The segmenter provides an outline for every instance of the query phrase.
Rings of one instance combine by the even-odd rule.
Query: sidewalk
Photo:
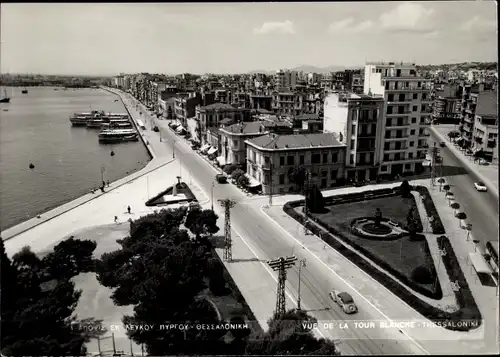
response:
[[[472,176],[476,176],[479,180],[483,181],[491,193],[492,192],[497,198],[499,197],[498,190],[498,176],[499,170],[498,165],[491,164],[486,166],[478,163],[474,163],[472,158],[466,157],[450,140],[447,135],[450,132],[454,130],[454,125],[445,125],[441,124],[431,126],[430,129],[440,140],[447,143],[447,147],[450,151],[464,166]]]

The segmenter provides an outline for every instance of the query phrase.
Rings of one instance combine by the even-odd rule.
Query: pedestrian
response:
[[[118,218],[115,214],[114,218],[114,222],[117,223],[118,223]]]
[[[107,181],[107,187],[111,186],[110,185],[110,181],[108,179]]]
[[[131,214],[131,208],[129,205],[127,208],[128,214]]]

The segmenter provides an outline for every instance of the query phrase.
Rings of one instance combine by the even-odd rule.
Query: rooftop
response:
[[[316,134],[280,135],[269,134],[245,141],[250,145],[263,149],[276,149],[280,150],[293,149],[299,149],[327,147],[343,147],[346,145],[340,144],[332,133],[320,133]]]
[[[201,107],[200,108],[200,109],[205,110],[232,110],[237,109],[231,105],[223,103],[213,103],[213,104]]]
[[[265,128],[265,123],[260,121],[254,122],[244,122],[231,125],[227,126],[221,128],[222,131],[231,133],[236,134],[257,134],[261,133],[263,134],[267,132]]]

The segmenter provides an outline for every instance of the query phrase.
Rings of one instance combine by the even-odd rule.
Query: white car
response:
[[[477,191],[483,191],[483,192],[487,191],[487,188],[483,182],[475,182],[474,185]]]
[[[350,314],[356,313],[358,310],[357,306],[355,304],[351,295],[345,292],[341,292],[334,290],[329,293],[331,299],[339,305],[345,313]]]

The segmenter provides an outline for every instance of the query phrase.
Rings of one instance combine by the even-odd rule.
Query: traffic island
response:
[[[148,207],[158,207],[181,203],[197,202],[196,198],[189,187],[185,182],[181,182],[178,176],[178,182],[175,184],[169,187],[152,198],[148,200],[145,204]]]
[[[402,198],[399,188],[361,192],[325,198],[325,205],[329,213],[316,213],[308,212],[307,219],[301,208],[304,204],[303,200],[289,202],[283,206],[284,211],[369,275],[387,288],[426,318],[447,329],[457,331],[467,331],[478,328],[481,324],[481,315],[467,285],[460,286],[467,298],[456,298],[458,307],[455,311],[444,311],[438,307],[439,300],[443,299],[443,294],[427,241],[422,233],[422,225],[418,215],[414,215],[413,222],[409,222],[408,213],[415,204],[414,196]],[[402,230],[407,231],[409,223],[413,225],[411,232],[388,238],[392,233],[387,233],[387,229],[380,227],[383,220],[400,226]],[[359,222],[373,225],[375,232],[359,231]],[[463,274],[458,264],[454,264],[454,276],[448,271],[451,282],[456,274]],[[417,294],[436,301],[436,307],[432,301],[425,301]],[[373,215],[373,211],[378,209],[382,214]],[[373,236],[379,234],[379,239]]]

